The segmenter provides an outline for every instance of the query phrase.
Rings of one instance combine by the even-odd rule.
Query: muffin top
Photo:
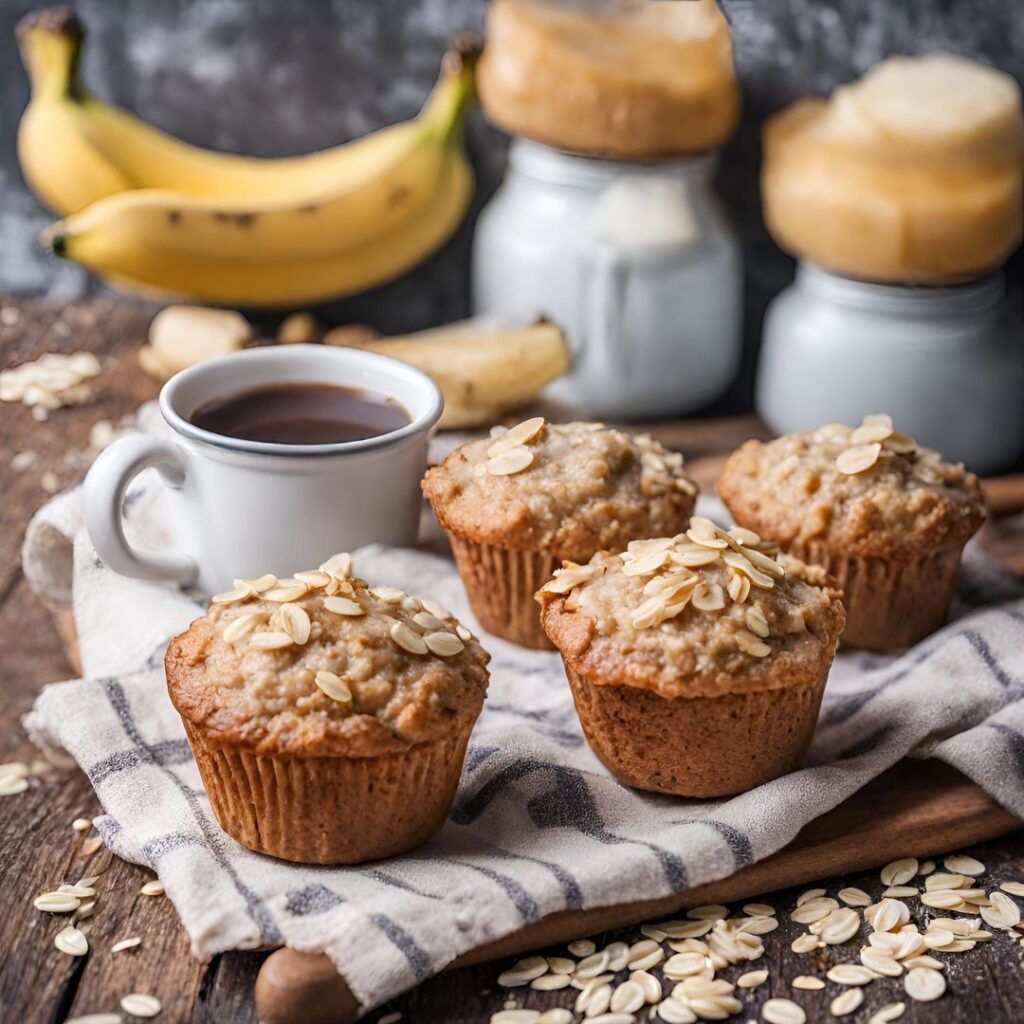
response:
[[[837,591],[828,586],[824,570],[780,555],[751,531],[736,527],[726,532],[706,518],[694,516],[686,533],[672,537],[632,542],[621,555],[600,551],[586,566],[567,563],[538,594],[545,629],[570,667],[596,685],[628,685],[652,690],[665,698],[712,696],[812,684],[821,680],[831,661],[846,618]]]
[[[170,698],[182,716],[228,743],[260,754],[372,756],[407,749],[410,744],[443,738],[477,717],[487,688],[489,656],[464,627],[430,599],[413,597],[394,587],[374,587],[350,576],[351,558],[339,553],[320,567],[281,581],[270,575],[254,580],[238,580],[233,591],[213,597],[209,611],[172,642],[165,657]]]
[[[683,470],[683,459],[646,435],[633,435],[595,423],[548,424],[538,416],[507,430],[499,427],[490,438],[464,444],[428,472],[422,485],[442,526],[458,536],[480,543],[515,549],[550,549],[556,557],[584,561],[601,549],[621,550],[634,538],[672,534],[683,528],[693,510],[697,486]]]
[[[962,545],[980,527],[985,515],[978,479],[961,465],[943,462],[940,455],[894,429],[889,415],[872,415],[856,429],[833,423],[812,431],[784,436],[770,442],[749,441],[731,455],[718,482],[719,493],[736,520],[787,548],[824,541],[833,552],[860,557],[877,557],[904,563],[944,547]]]

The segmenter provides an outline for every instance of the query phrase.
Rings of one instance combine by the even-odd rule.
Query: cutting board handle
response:
[[[351,1024],[359,1018],[361,1007],[345,981],[325,954],[305,953],[282,947],[270,955],[260,968],[255,985],[255,1001],[260,1024]]]

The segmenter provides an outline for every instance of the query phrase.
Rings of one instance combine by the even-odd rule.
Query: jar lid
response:
[[[477,72],[482,107],[489,118],[509,133],[575,152],[626,159],[638,159],[694,153],[716,148],[729,137],[739,118],[739,94],[732,63],[732,44],[728,24],[713,0],[669,4],[639,0],[616,0],[600,4],[543,0],[494,0],[487,15],[487,44]]]

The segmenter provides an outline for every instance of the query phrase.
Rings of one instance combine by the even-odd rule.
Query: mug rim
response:
[[[160,389],[158,404],[162,418],[175,433],[211,447],[238,453],[287,457],[322,457],[371,451],[387,447],[432,429],[441,417],[444,404],[442,393],[432,377],[415,367],[392,357],[356,349],[304,343],[284,347],[275,345],[242,350],[197,363],[174,374]],[[225,436],[196,426],[174,406],[180,390],[198,377],[228,363],[235,365],[244,360],[255,362],[280,357],[286,352],[291,357],[314,353],[317,359],[338,360],[343,364],[367,367],[405,381],[422,390],[427,402],[426,410],[403,426],[383,434],[352,441],[310,444],[293,444],[257,441]],[[396,398],[385,388],[374,388],[390,398]]]

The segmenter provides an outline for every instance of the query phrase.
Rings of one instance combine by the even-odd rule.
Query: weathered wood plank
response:
[[[158,383],[141,372],[134,353],[144,337],[156,306],[101,300],[67,307],[48,300],[20,300],[16,303],[0,303],[6,311],[14,310],[18,315],[0,317],[0,367],[14,366],[37,358],[45,352],[93,351],[102,358],[103,373],[95,380],[93,398],[86,404],[54,410],[43,423],[35,420],[28,407],[13,403],[0,403],[0,436],[3,440],[0,468],[3,480],[4,501],[0,503],[0,592],[17,569],[22,535],[32,513],[51,496],[42,486],[43,474],[53,473],[61,490],[80,480],[87,465],[82,454],[88,449],[90,428],[99,420],[116,421],[158,393]],[[17,452],[31,452],[37,455],[34,465],[17,473],[8,468],[11,457]]]
[[[133,991],[156,995],[165,1007],[161,1019],[187,1021],[208,968],[190,956],[188,940],[168,899],[163,896],[146,896],[139,892],[141,885],[153,875],[111,856],[110,865],[96,884],[99,897],[89,936],[91,951],[70,1009],[70,1016],[116,1011],[121,997]],[[134,949],[111,954],[110,949],[115,942],[132,937],[140,937],[143,943]]]

